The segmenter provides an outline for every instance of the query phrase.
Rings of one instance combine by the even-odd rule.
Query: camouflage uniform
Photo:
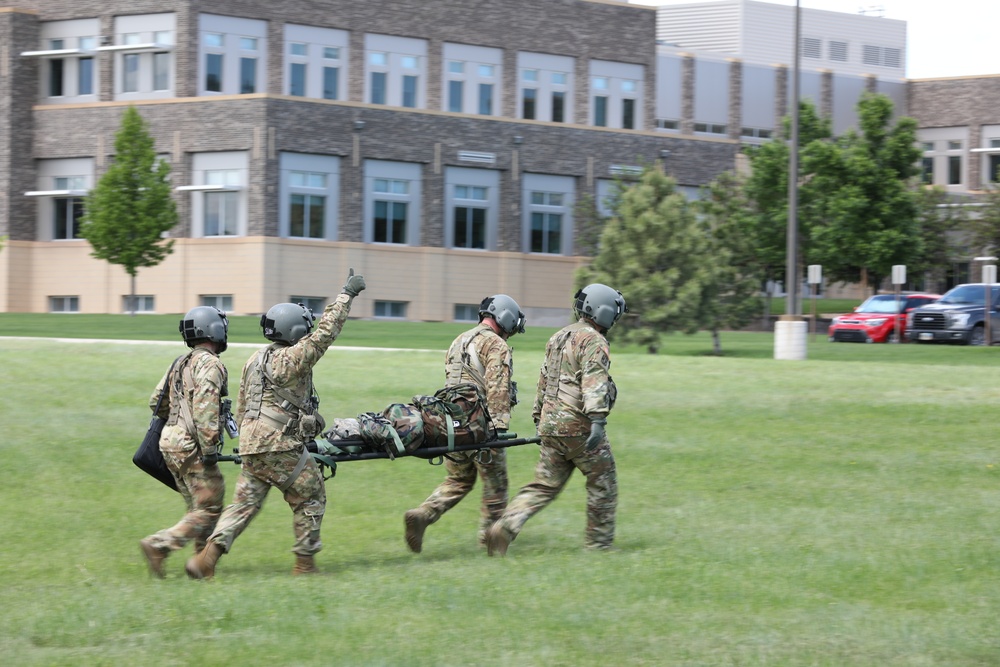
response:
[[[160,448],[168,467],[172,472],[187,509],[185,516],[175,525],[149,536],[145,541],[162,554],[180,549],[193,539],[198,551],[213,530],[222,510],[225,490],[223,477],[217,464],[204,466],[202,456],[207,453],[217,453],[221,436],[221,398],[227,394],[228,373],[217,354],[203,347],[196,347],[180,361],[160,381],[150,400],[150,408],[155,410],[161,388],[169,386],[169,400],[164,400],[160,408],[160,417],[167,420],[160,437]],[[188,401],[187,411],[193,420],[196,433],[191,433],[180,400]]]
[[[474,382],[485,390],[488,409],[497,430],[508,430],[512,405],[516,402],[512,377],[512,352],[506,341],[484,322],[476,327],[462,334],[453,341],[446,355],[446,386],[454,386],[461,383]],[[425,516],[428,525],[435,522],[446,512],[458,504],[474,487],[477,474],[482,479],[483,491],[479,529],[479,542],[483,543],[486,531],[492,523],[502,515],[508,501],[508,483],[506,449],[489,449],[479,456],[477,451],[455,452],[445,457],[446,478],[417,509]]]
[[[605,438],[589,451],[585,447],[592,419],[606,418],[613,406],[617,391],[610,374],[609,346],[604,336],[587,321],[582,319],[554,334],[547,345],[532,414],[541,438],[540,455],[533,482],[522,488],[512,500],[498,523],[498,529],[505,530],[509,541],[514,539],[528,519],[549,504],[561,492],[576,467],[586,476],[587,508],[586,546],[590,548],[610,548],[614,538],[617,497],[617,474],[609,440]]]
[[[304,413],[275,393],[283,393],[302,405],[310,404],[313,393],[312,369],[340,333],[350,311],[352,297],[341,293],[335,301],[327,306],[315,329],[292,345],[273,343],[250,358],[244,367],[239,394],[237,420],[241,425],[239,449],[242,465],[232,503],[226,507],[210,540],[228,554],[233,543],[259,511],[271,487],[279,488],[292,511],[295,542],[292,551],[299,556],[311,556],[321,550],[320,529],[326,505],[325,487],[319,467],[305,450],[305,444],[322,430],[322,425],[305,427]]]

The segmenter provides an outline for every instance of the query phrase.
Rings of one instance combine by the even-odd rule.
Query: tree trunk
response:
[[[136,312],[136,276],[134,273],[130,275],[130,293],[129,304],[130,316],[135,316]]]
[[[719,330],[716,328],[712,328],[711,333],[713,344],[713,356],[722,356],[721,342]]]

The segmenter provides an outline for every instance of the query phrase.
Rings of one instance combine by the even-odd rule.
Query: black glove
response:
[[[605,431],[606,419],[600,418],[596,419],[592,419],[591,428],[591,432],[586,441],[585,444],[587,451],[591,451],[597,447],[605,438]]]
[[[203,466],[212,466],[217,465],[219,459],[219,455],[216,451],[211,453],[205,454],[202,458]]]
[[[367,288],[363,276],[354,274],[353,267],[350,270],[348,279],[342,290],[342,292],[352,297],[356,297],[362,291]]]

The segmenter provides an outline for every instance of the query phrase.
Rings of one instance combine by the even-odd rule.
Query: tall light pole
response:
[[[775,325],[775,359],[801,360],[806,358],[807,326],[801,315],[800,290],[798,268],[798,173],[800,72],[800,44],[801,18],[800,1],[796,0],[794,27],[793,65],[790,153],[788,179],[788,213],[786,247],[786,312]]]

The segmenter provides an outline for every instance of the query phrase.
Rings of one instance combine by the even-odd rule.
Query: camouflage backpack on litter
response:
[[[487,409],[486,398],[481,389],[475,383],[462,383],[438,390],[433,396],[413,396],[413,405],[419,409],[423,422],[423,432],[424,446],[428,447],[473,444],[481,444],[495,437],[495,429]]]
[[[403,404],[391,404],[380,413],[369,412],[358,415],[359,431],[360,438],[375,451],[385,451],[391,459],[400,454],[412,452],[420,447],[424,442],[423,424],[419,410],[412,406]]]

